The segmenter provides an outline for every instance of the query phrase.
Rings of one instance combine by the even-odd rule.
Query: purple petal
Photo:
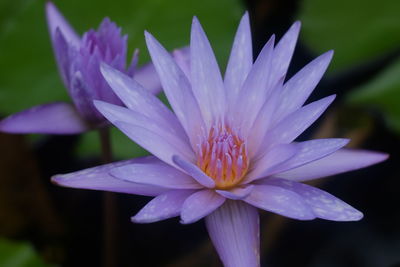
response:
[[[284,162],[288,161],[290,158],[294,157],[299,150],[297,147],[290,144],[279,145],[275,146],[268,151],[259,159],[255,161],[251,171],[249,173],[244,180],[243,183],[248,183],[253,181],[259,178],[265,177],[265,175],[269,173],[274,167],[279,166]]]
[[[295,22],[280,40],[274,49],[274,53],[272,61],[272,66],[274,66],[272,70],[271,79],[273,79],[272,84],[273,84],[282,77],[284,77],[286,73],[292,57],[295,48],[301,25],[300,21]]]
[[[140,163],[128,164],[117,168],[113,168],[110,172],[111,175],[117,178],[130,182],[147,185],[153,185],[165,188],[176,189],[191,189],[202,188],[202,186],[189,176],[173,167],[170,166],[162,161],[158,160],[151,163]]]
[[[36,106],[31,108],[14,114],[6,118],[0,122],[0,131],[10,133],[19,133],[56,134],[75,134],[84,132],[89,130],[91,128],[82,119],[75,109],[71,104],[58,102],[59,103],[53,103]]]
[[[181,223],[186,224],[193,223],[199,220],[208,215],[223,204],[226,199],[213,191],[214,190],[205,189],[197,192],[193,194],[184,201],[181,212]]]
[[[209,128],[213,122],[222,120],[225,113],[225,92],[220,70],[209,42],[199,22],[195,16],[192,22],[190,47],[191,77],[192,90],[197,100],[205,122]]]
[[[104,77],[114,91],[126,106],[130,109],[150,118],[164,127],[169,129],[169,131],[183,140],[187,140],[187,135],[173,112],[169,109],[155,96],[135,81],[121,72],[105,64],[101,64],[101,71]]]
[[[149,63],[137,69],[136,70],[134,74],[134,79],[141,85],[146,89],[150,91],[153,94],[157,94],[161,92],[162,88],[160,80],[153,64]]]
[[[247,11],[243,16],[240,22],[235,38],[232,48],[227,67],[224,80],[225,88],[227,91],[226,95],[228,99],[229,104],[234,104],[236,100],[237,95],[253,65],[252,44],[251,32],[250,25],[249,16]]]
[[[236,187],[232,189],[228,190],[216,190],[217,193],[226,198],[232,199],[235,200],[240,200],[246,198],[251,192],[254,186],[255,185],[245,185],[241,187]]]
[[[184,48],[176,49],[172,52],[172,54],[174,59],[177,64],[183,72],[188,80],[190,81],[190,72],[191,74],[190,67],[190,48],[188,47],[182,47]]]
[[[383,161],[388,158],[388,154],[370,151],[346,149],[341,149],[328,156],[318,160],[288,171],[281,173],[275,175],[278,177],[296,181],[306,181],[314,179],[338,174],[366,167]]]
[[[260,257],[259,252],[260,248],[259,239],[259,218],[258,211],[253,207],[241,201],[233,201],[227,200],[225,204],[208,216],[205,219],[208,232],[213,243],[225,267],[241,267],[260,266]]]
[[[113,177],[108,173],[113,168],[135,163],[151,163],[158,160],[154,157],[146,157],[144,158],[139,158],[116,162],[66,174],[56,175],[52,177],[52,182],[60,186],[85,189],[98,190],[116,192],[149,196],[156,196],[166,191],[166,189],[160,187],[133,183],[125,181]]]
[[[305,201],[297,194],[289,190],[285,189],[281,187],[269,185],[256,185],[253,189],[251,193],[244,201],[256,207],[291,218],[301,220],[310,220],[315,218],[315,215]]]
[[[315,121],[319,118],[326,109],[333,101],[335,99],[335,95],[332,95],[311,103],[301,108],[285,118],[274,127],[270,131],[264,139],[265,143],[261,147],[266,150],[266,146],[267,147],[273,144],[290,143],[296,138],[305,130]]]
[[[322,77],[326,70],[331,60],[333,55],[333,51],[329,51],[315,59],[303,68],[284,85],[281,96],[280,104],[275,112],[274,117],[277,122],[296,110],[300,108],[305,102],[316,86]]]
[[[49,31],[52,38],[53,39],[57,28],[59,28],[62,33],[65,37],[68,43],[72,44],[77,47],[79,46],[80,42],[80,38],[73,29],[63,16],[52,2],[47,2],[46,5],[46,15]]]
[[[311,140],[303,142],[292,144],[292,145],[297,147],[298,150],[295,155],[286,161],[271,169],[267,175],[271,175],[275,173],[283,172],[306,164],[320,159],[325,157],[335,152],[347,144],[349,141],[348,139],[333,138],[329,139],[323,139]]]
[[[270,81],[270,73],[272,68],[271,64],[273,55],[273,50],[275,37],[273,35],[264,47],[257,58],[240,91],[233,110],[233,116],[235,125],[240,128],[245,130],[250,129],[260,110],[271,92],[272,86],[268,86],[268,82]]]
[[[65,88],[69,88],[70,86],[71,79],[70,75],[71,61],[71,51],[69,51],[77,48],[72,48],[67,42],[64,37],[59,28],[58,27],[55,31],[54,36],[52,40],[53,48],[55,56],[58,69],[61,77],[64,84]]]
[[[159,195],[153,199],[134,216],[131,219],[132,222],[139,223],[150,223],[163,220],[174,217],[179,216],[182,206],[184,202],[190,195],[194,193],[194,190],[171,190]]]
[[[171,153],[175,151],[177,152],[174,154],[184,155],[185,158],[193,159],[194,155],[189,144],[183,140],[176,136],[176,134],[168,129],[159,124],[148,117],[126,108],[110,104],[100,101],[95,101],[95,105],[102,114],[130,138],[156,156],[162,149],[162,143],[166,143],[165,147],[171,147],[170,151],[164,151],[162,152]],[[151,135],[148,135],[141,136],[136,132],[141,131],[136,128],[140,128]],[[171,162],[172,153],[171,156],[167,158],[159,158],[167,162]]]
[[[208,176],[195,165],[194,164],[183,159],[177,155],[174,155],[172,158],[173,162],[188,174],[192,177],[199,183],[206,187],[211,188],[215,187],[215,182]]]
[[[168,52],[158,43],[152,35],[146,32],[145,34],[147,46],[153,62],[161,81],[165,93],[171,106],[190,139],[193,147],[200,142],[198,139],[198,135],[204,128],[204,124],[198,104],[194,96],[189,82],[185,75]]]
[[[330,194],[317,188],[307,185],[291,181],[280,179],[266,179],[266,183],[272,185],[281,187],[294,192],[300,195],[304,200],[311,208],[316,216],[323,219],[337,221],[356,221],[360,220],[363,216],[363,214],[346,203],[337,198]]]

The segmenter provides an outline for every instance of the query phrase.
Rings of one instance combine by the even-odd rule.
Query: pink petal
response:
[[[236,99],[237,95],[241,88],[247,76],[251,69],[253,64],[252,41],[249,17],[247,11],[243,16],[240,22],[234,41],[225,74],[224,83],[226,92],[226,96],[228,100],[229,105],[235,104]]]
[[[383,161],[388,158],[388,154],[363,150],[341,149],[328,156],[294,169],[280,173],[275,176],[295,181],[306,181],[314,179],[338,174],[366,167]]]
[[[244,201],[256,207],[291,218],[301,220],[310,220],[315,218],[315,215],[305,201],[297,194],[289,190],[276,186],[268,185],[262,184],[264,185],[256,185],[253,189],[251,193]]]
[[[156,196],[166,191],[166,189],[160,187],[133,183],[125,181],[113,177],[108,173],[111,169],[133,163],[152,163],[158,160],[154,157],[147,157],[143,158],[138,158],[130,160],[121,161],[95,167],[79,171],[66,174],[60,174],[52,177],[52,182],[60,186],[85,189],[98,190],[133,194],[149,196]]]
[[[159,195],[153,199],[134,216],[131,218],[132,222],[139,223],[150,223],[163,220],[174,217],[179,216],[184,201],[195,191],[191,190],[171,190]]]
[[[159,160],[151,163],[138,163],[128,164],[120,167],[114,168],[110,171],[110,174],[115,177],[126,181],[140,184],[157,186],[165,188],[176,189],[189,189],[202,188],[202,186],[189,176],[173,167]]]
[[[73,105],[67,103],[58,102],[36,106],[14,114],[6,118],[0,122],[0,131],[10,133],[19,133],[23,134],[26,133],[49,134],[78,134],[90,130],[89,125],[85,123],[76,110]]]
[[[205,122],[208,127],[209,128],[213,122],[221,121],[225,112],[225,92],[223,82],[219,68],[210,44],[199,22],[196,17],[194,17],[192,23],[190,47],[191,77],[192,90],[197,100]]]
[[[284,188],[292,191],[300,195],[304,200],[311,208],[314,214],[319,218],[336,221],[356,221],[360,220],[363,216],[363,214],[346,203],[337,198],[330,194],[317,188],[307,185],[291,181],[280,179],[266,179],[266,183]]]
[[[51,35],[52,39],[54,39],[54,35],[56,31],[58,27],[62,33],[65,37],[68,43],[72,44],[77,47],[80,45],[80,38],[76,33],[75,31],[66,20],[53,3],[49,1],[49,2],[46,3],[46,16],[50,35]]]
[[[215,187],[215,182],[208,176],[195,165],[192,163],[183,159],[177,155],[174,155],[172,158],[173,162],[179,167],[192,177],[199,183],[206,187],[211,188]]]
[[[226,199],[213,191],[213,190],[206,189],[204,190],[198,191],[194,193],[184,201],[181,212],[181,223],[186,224],[193,223],[199,220],[208,215],[223,204]]]
[[[257,210],[253,207],[241,201],[234,201],[228,200],[218,209],[205,218],[208,233],[225,267],[241,267],[260,266],[260,257],[259,253],[260,247],[259,234],[259,216]]]

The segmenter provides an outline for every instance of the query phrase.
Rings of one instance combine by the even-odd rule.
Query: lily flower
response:
[[[145,32],[148,49],[173,112],[139,84],[114,68],[103,64],[101,70],[107,82],[124,103],[127,108],[96,100],[95,105],[102,114],[130,138],[155,156],[113,163],[68,174],[53,176],[52,181],[61,186],[136,194],[155,197],[131,219],[136,223],[148,223],[179,216],[183,224],[193,223],[204,218],[211,239],[224,265],[244,267],[259,266],[259,219],[258,208],[298,220],[311,220],[317,218],[336,221],[357,221],[363,217],[361,212],[328,193],[301,182],[365,167],[386,160],[387,154],[343,148],[349,140],[339,138],[310,140],[302,142],[292,142],[316,120],[334,100],[335,96],[328,96],[320,100],[304,105],[306,100],[322,77],[332,57],[331,50],[312,61],[284,84],[284,80],[294,49],[301,24],[297,21],[275,46],[273,35],[264,47],[254,63],[248,14],[243,16],[238,28],[225,75],[223,79],[210,44],[197,18],[193,18],[190,47],[190,58],[176,61],[151,34]]]
[[[100,63],[104,62],[135,79],[153,93],[158,93],[161,89],[161,85],[153,65],[149,64],[136,70],[138,52],[135,52],[130,66],[126,68],[127,40],[127,35],[121,36],[121,29],[107,18],[103,20],[97,31],[92,29],[80,36],[75,31],[66,20],[53,3],[47,1],[46,8],[46,14],[49,31],[52,44],[60,75],[65,86],[74,104],[58,102],[36,106],[12,115],[0,122],[0,131],[11,133],[75,134],[105,125],[108,121],[97,111],[92,102],[96,99],[119,105],[122,103],[106,82],[100,72]]]

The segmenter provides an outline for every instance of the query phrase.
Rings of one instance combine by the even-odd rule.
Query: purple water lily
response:
[[[292,142],[320,116],[333,100],[332,95],[304,106],[306,100],[322,77],[332,57],[332,52],[327,52],[311,62],[284,84],[284,78],[295,47],[301,23],[296,22],[275,46],[273,35],[253,64],[249,16],[245,14],[240,23],[234,42],[224,79],[221,74],[209,42],[198,20],[194,18],[191,31],[190,58],[181,57],[176,62],[151,34],[146,33],[147,46],[167,97],[174,113],[139,84],[110,66],[102,65],[101,71],[111,87],[124,103],[127,108],[100,101],[94,103],[102,114],[129,137],[154,155],[149,157],[124,161],[53,177],[53,182],[62,186],[137,194],[155,197],[131,219],[137,223],[148,223],[179,216],[184,224],[192,223],[204,218],[211,239],[221,259],[225,266],[259,266],[259,217],[257,208],[276,213],[293,219],[308,220],[319,218],[336,221],[356,221],[362,218],[362,213],[326,192],[300,182],[362,168],[385,160],[388,156],[382,153],[342,148],[348,143],[348,139],[321,139],[299,142]]]
[[[83,132],[104,125],[107,121],[97,110],[92,103],[94,99],[102,100],[115,104],[122,104],[104,79],[100,72],[100,63],[104,62],[130,76],[134,76],[137,81],[154,93],[161,91],[161,85],[153,66],[149,64],[139,69],[135,68],[137,61],[137,53],[135,53],[130,66],[126,69],[127,41],[127,35],[121,36],[121,29],[107,18],[103,20],[97,31],[91,29],[80,38],[51,1],[45,5],[49,31],[54,52],[60,74],[74,105],[67,103],[53,103],[37,106],[10,116],[0,123],[0,131],[12,133],[36,133],[59,134],[71,134]]]

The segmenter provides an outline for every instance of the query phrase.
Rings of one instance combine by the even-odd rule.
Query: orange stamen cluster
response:
[[[219,126],[211,128],[209,134],[201,144],[199,144],[197,154],[197,165],[210,177],[214,180],[218,189],[228,189],[238,184],[242,180],[246,173],[249,165],[246,146],[244,141],[229,128]]]

